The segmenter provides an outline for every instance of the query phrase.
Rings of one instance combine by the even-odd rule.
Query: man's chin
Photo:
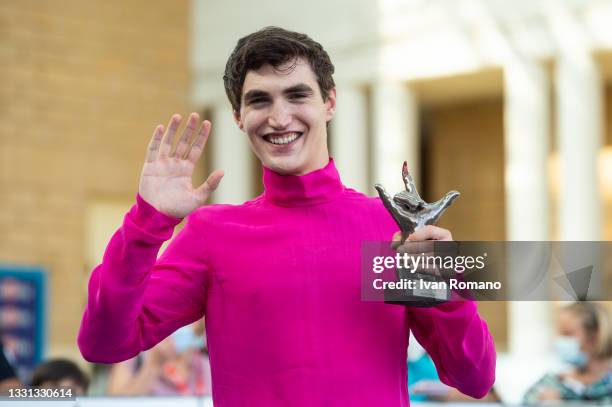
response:
[[[269,169],[277,173],[284,175],[301,175],[302,167],[297,161],[296,157],[285,157],[278,159],[268,160],[264,165]]]

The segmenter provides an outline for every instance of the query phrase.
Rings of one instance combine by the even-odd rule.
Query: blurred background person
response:
[[[211,395],[211,377],[205,338],[203,319],[194,324],[183,327],[151,349],[127,361],[112,365],[108,380],[108,394],[125,396],[168,395]]]
[[[493,388],[483,399],[475,399],[465,395],[453,388],[442,383],[439,378],[434,362],[411,332],[410,337],[407,357],[408,375],[408,386],[410,397],[410,401],[424,401],[447,402],[463,401],[476,402],[498,402],[501,400]]]
[[[606,310],[596,303],[584,302],[577,302],[560,309],[558,317],[558,336],[555,342],[555,349],[559,358],[568,367],[559,373],[548,373],[531,387],[527,392],[524,398],[525,403],[532,404],[548,401],[612,401],[612,327],[609,315]]]
[[[446,395],[451,388],[440,382],[434,363],[425,350],[411,332],[410,336],[407,359],[408,373],[408,387],[411,401],[426,401],[434,392],[440,395]]]
[[[8,360],[5,354],[1,341],[0,342],[0,395],[7,394],[9,389],[12,389],[21,387],[21,384],[16,375],[16,373],[13,367]]]
[[[37,366],[32,375],[31,386],[35,387],[55,389],[64,388],[70,388],[74,391],[73,396],[82,396],[87,394],[89,383],[89,378],[75,363],[69,360],[59,358],[44,362]]]

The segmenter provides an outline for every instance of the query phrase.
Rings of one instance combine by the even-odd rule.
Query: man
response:
[[[410,329],[433,357],[442,381],[474,397],[482,397],[494,382],[495,354],[492,338],[472,302],[452,302],[427,310],[360,300],[360,241],[388,240],[399,230],[380,201],[344,187],[327,150],[327,124],[335,114],[336,98],[331,61],[321,45],[304,35],[271,26],[241,39],[227,62],[224,81],[238,127],[247,134],[251,147],[264,166],[264,194],[241,205],[203,205],[220,181],[224,173],[215,170],[202,185],[194,190],[191,181],[193,169],[204,148],[211,126],[206,120],[198,129],[198,116],[192,113],[174,151],[172,146],[181,118],[175,114],[166,129],[158,125],[150,142],[136,203],[109,244],[102,263],[91,273],[89,300],[79,335],[80,352],[90,361],[109,363],[125,360],[156,344],[175,330],[205,315],[215,406],[408,406],[406,354]],[[429,225],[410,236],[410,240],[452,239],[449,231]],[[183,217],[189,217],[186,225],[157,261],[157,251]]]

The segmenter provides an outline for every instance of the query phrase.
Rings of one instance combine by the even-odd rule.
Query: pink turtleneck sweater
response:
[[[161,244],[170,238],[180,220],[160,213],[139,197],[108,245],[102,263],[93,270],[89,284],[89,297],[77,340],[83,356],[91,362],[112,363],[126,360],[158,343],[176,329],[205,316],[213,385],[213,398],[216,406],[408,406],[406,353],[410,329],[431,355],[443,382],[477,398],[485,395],[494,382],[495,358],[494,343],[473,302],[449,302],[433,308],[416,308],[360,300],[360,243],[365,240],[389,241],[398,228],[380,201],[343,186],[332,159],[326,167],[303,176],[282,176],[264,168],[265,193],[241,205],[206,205],[190,215],[185,227],[172,241],[165,252],[156,260]]]

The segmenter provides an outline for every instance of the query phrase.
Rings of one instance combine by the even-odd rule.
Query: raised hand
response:
[[[211,194],[218,186],[223,176],[223,170],[216,170],[212,172],[204,183],[197,188],[193,188],[192,177],[195,166],[203,151],[210,133],[211,125],[210,121],[205,121],[199,125],[199,117],[197,113],[191,113],[188,119],[186,127],[181,135],[173,153],[172,148],[174,137],[181,123],[181,116],[177,114],[173,115],[166,129],[161,124],[156,127],[149,145],[139,184],[139,194],[143,199],[162,213],[179,218],[183,218],[204,204]]]

